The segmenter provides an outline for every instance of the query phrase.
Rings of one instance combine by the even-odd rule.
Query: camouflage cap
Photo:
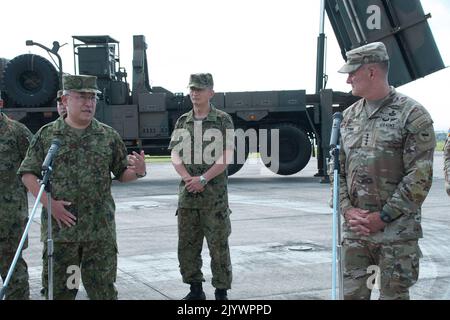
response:
[[[70,90],[79,92],[102,93],[98,89],[96,79],[97,81],[97,76],[83,75],[63,75],[63,90]]]
[[[192,74],[190,75],[189,84],[188,88],[192,88],[192,87],[201,89],[206,88],[213,88],[214,84],[212,75],[209,73],[198,73],[196,74]]]
[[[387,61],[389,61],[389,57],[385,45],[381,42],[374,42],[368,44],[346,52],[347,60],[346,64],[337,72],[344,73],[350,73],[355,71],[360,68],[363,64],[376,63]]]

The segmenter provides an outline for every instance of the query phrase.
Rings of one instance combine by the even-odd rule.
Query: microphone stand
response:
[[[340,171],[339,152],[340,148],[339,139],[335,147],[331,151],[333,158],[333,195],[333,208],[332,231],[332,300],[336,300],[337,281],[339,280],[338,287],[339,285],[339,300],[343,300],[343,277],[342,270],[343,270],[342,261],[341,228],[340,206],[339,201],[339,183],[340,178],[339,175]]]
[[[50,178],[52,171],[52,166],[48,166],[48,170],[45,171],[43,179],[41,183],[41,188],[44,187],[47,195],[47,230],[47,249],[48,271],[48,300],[53,300],[53,253],[54,249],[53,245],[52,228],[52,206],[51,187]]]
[[[2,288],[0,291],[0,300],[4,299],[8,285],[14,272],[15,268],[23,247],[26,239],[28,235],[29,230],[44,190],[46,191],[48,200],[48,241],[47,239],[48,247],[48,260],[49,258],[48,267],[49,280],[48,287],[48,296],[49,300],[53,300],[53,243],[51,230],[51,193],[50,178],[52,171],[52,167],[50,166],[44,172],[42,181],[40,182],[41,186],[30,216],[21,239],[13,260]]]

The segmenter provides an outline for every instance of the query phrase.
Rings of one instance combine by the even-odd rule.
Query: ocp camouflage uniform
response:
[[[450,195],[450,130],[449,128],[448,134],[444,147],[444,172],[446,184],[447,193]]]
[[[114,284],[117,270],[117,251],[115,217],[115,205],[111,192],[111,171],[115,177],[120,177],[127,167],[127,150],[119,134],[112,128],[94,119],[81,136],[65,123],[62,116],[55,121],[42,127],[36,134],[19,170],[19,174],[31,173],[41,178],[41,165],[54,138],[58,138],[62,143],[53,163],[52,184],[52,199],[72,202],[66,209],[77,217],[76,225],[69,228],[62,223],[61,229],[53,219],[52,228],[54,243],[54,299],[74,299],[79,288],[73,288],[75,271],[70,266],[81,266],[81,275],[84,286],[90,299],[117,299],[117,291]],[[47,279],[47,210],[43,208],[41,216],[41,240],[44,244],[43,262],[44,266],[43,274],[45,283]]]
[[[1,276],[4,282],[10,267],[27,223],[28,217],[28,205],[26,188],[25,188],[16,172],[25,155],[33,134],[24,125],[16,121],[10,119],[4,114],[0,114],[0,222],[0,266]],[[5,297],[8,299],[29,299],[29,280],[27,265],[21,254],[20,255],[12,277],[9,283]],[[27,248],[28,244],[26,239],[23,249]]]
[[[211,258],[212,284],[216,289],[230,289],[232,280],[232,268],[228,240],[231,230],[230,216],[231,211],[228,205],[227,172],[226,170],[209,181],[203,192],[194,194],[187,191],[183,179],[179,184],[178,218],[178,230],[179,234],[178,255],[183,282],[191,284],[205,281],[201,270],[202,264],[201,254],[204,236],[207,241]],[[211,110],[206,118],[201,122],[202,128],[201,137],[197,134],[200,143],[194,138],[194,122],[193,111],[183,114],[177,121],[170,144],[169,149],[174,149],[183,133],[180,129],[186,129],[189,134],[187,139],[181,140],[191,146],[190,153],[186,152],[180,154],[186,169],[191,176],[201,176],[215,164],[205,160],[202,153],[207,148],[220,150],[220,153],[212,154],[214,159],[220,156],[224,149],[234,149],[233,125],[231,116],[211,105]],[[205,135],[206,130],[218,130],[224,139],[209,141]],[[196,160],[201,160],[198,164]]]
[[[387,224],[384,230],[368,236],[360,236],[351,231],[348,224],[344,222],[344,258],[345,262],[344,285],[344,295],[346,299],[369,299],[371,291],[366,283],[369,277],[368,270],[369,265],[378,265],[381,270],[381,278],[380,299],[409,299],[409,288],[418,280],[420,251],[417,240],[422,237],[421,218],[421,207],[431,187],[432,182],[433,154],[436,142],[431,118],[425,108],[415,101],[391,88],[390,94],[381,102],[380,106],[370,113],[367,108],[365,99],[360,100],[344,111],[344,116],[341,126],[341,140],[340,159],[341,163],[340,184],[340,207],[342,213],[353,207],[376,212],[384,211],[394,218],[393,222]],[[370,258],[378,255],[379,260]]]

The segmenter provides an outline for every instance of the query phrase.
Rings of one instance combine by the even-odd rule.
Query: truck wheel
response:
[[[47,60],[40,56],[32,54],[25,54],[16,57],[10,61],[5,68],[3,82],[6,93],[10,101],[14,104],[26,107],[31,107],[45,105],[55,98],[58,87],[58,73],[53,65]]]
[[[274,173],[282,175],[292,175],[302,170],[306,166],[310,159],[312,150],[311,142],[306,133],[302,129],[290,124],[282,124],[272,129],[279,129],[279,151],[278,158],[277,155],[272,155],[271,146],[271,134],[269,130],[268,134],[267,149],[268,151],[265,155],[260,148],[260,155],[266,167]],[[274,163],[272,163],[275,156],[278,160],[278,166]]]

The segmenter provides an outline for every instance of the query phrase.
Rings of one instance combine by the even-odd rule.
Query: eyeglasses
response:
[[[91,102],[94,103],[98,101],[98,97],[95,95],[75,95],[69,94],[69,96],[77,100],[82,102],[83,103]]]

